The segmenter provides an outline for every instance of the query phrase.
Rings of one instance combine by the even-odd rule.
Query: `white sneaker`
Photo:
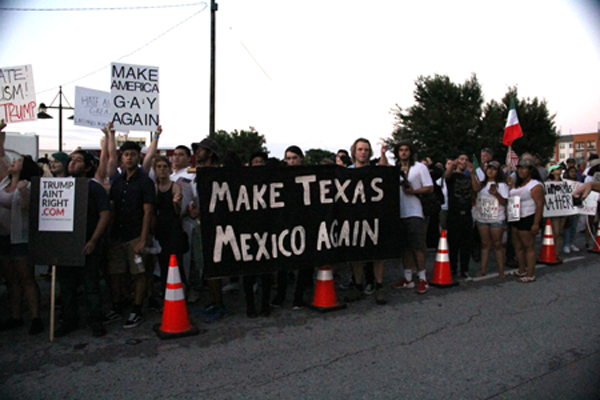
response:
[[[570,245],[570,250],[574,251],[575,252],[580,251],[580,249],[573,244]]]
[[[563,248],[563,252],[566,254],[570,254],[571,252],[571,251],[570,247],[566,246]]]
[[[239,283],[235,282],[231,282],[222,287],[222,293],[226,293],[235,291],[239,291],[240,289]]]

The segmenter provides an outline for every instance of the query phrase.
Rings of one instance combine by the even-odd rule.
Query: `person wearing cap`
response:
[[[536,262],[535,243],[536,237],[540,231],[540,223],[542,219],[545,197],[545,191],[538,171],[532,158],[521,158],[517,168],[517,176],[513,187],[509,193],[509,205],[514,204],[519,206],[514,208],[516,212],[509,211],[509,223],[513,244],[518,262],[519,269],[510,274],[519,277],[518,282],[527,283],[535,281],[535,266]]]
[[[455,160],[449,159],[446,164],[446,171],[445,175],[448,193],[448,204],[447,231],[450,263],[452,274],[457,276],[459,264],[458,263],[460,257],[460,276],[465,279],[470,279],[469,270],[470,253],[473,227],[472,210],[472,189],[473,185],[480,184],[477,176],[466,152],[459,152],[459,156]]]
[[[555,246],[555,249],[557,260],[560,260],[559,252],[562,248],[563,240],[562,238],[565,224],[567,220],[567,217],[564,216],[560,217],[552,217],[550,218]],[[563,171],[566,169],[564,164],[560,163],[549,167],[548,172],[549,173],[547,181],[550,182],[561,182],[562,180]]]
[[[509,194],[509,187],[505,181],[505,177],[500,167],[500,163],[496,161],[489,161],[485,170],[485,177],[479,186],[474,180],[472,181],[473,189],[477,194],[475,217],[475,223],[479,232],[481,243],[481,266],[478,276],[483,276],[487,274],[487,267],[490,249],[493,248],[498,266],[498,274],[499,278],[504,278],[504,256],[502,242],[502,238],[506,225],[506,207]]]
[[[61,266],[57,268],[57,275],[60,285],[63,308],[63,321],[54,333],[55,338],[61,337],[78,328],[78,296],[77,292],[79,285],[83,285],[86,307],[88,316],[87,321],[94,337],[104,336],[106,331],[103,325],[103,317],[100,290],[100,270],[102,265],[104,249],[103,234],[108,224],[110,217],[110,204],[109,197],[105,189],[96,180],[88,179],[88,190],[86,228],[86,243],[81,252],[85,257],[85,264],[79,268]],[[93,157],[88,151],[79,150],[71,153],[68,168],[69,175],[75,178],[92,178],[95,174],[95,169]]]
[[[121,162],[122,172],[115,176],[110,191],[110,198],[114,205],[112,230],[110,236],[111,240],[108,253],[108,272],[110,280],[111,297],[113,306],[107,317],[110,321],[120,319],[125,299],[122,294],[122,289],[127,271],[132,275],[134,286],[134,300],[130,315],[123,328],[134,328],[144,321],[142,313],[143,302],[146,297],[147,284],[145,259],[149,256],[143,252],[150,239],[150,227],[154,212],[154,206],[156,199],[156,193],[154,183],[139,165],[140,159],[140,145],[127,140],[121,147]]]
[[[199,291],[201,284],[201,276],[204,264],[203,260],[200,221],[199,200],[197,190],[196,179],[195,177],[191,184],[183,189],[182,212],[182,217],[189,218],[194,221],[195,225],[192,235],[191,257],[189,283],[191,290]],[[215,322],[223,318],[226,314],[226,309],[223,302],[223,297],[221,285],[221,279],[208,279],[207,284],[209,289],[210,303],[197,313],[204,317],[204,322],[209,323]],[[219,159],[219,146],[213,139],[206,138],[199,142],[191,144],[196,160],[196,168],[218,167]]]

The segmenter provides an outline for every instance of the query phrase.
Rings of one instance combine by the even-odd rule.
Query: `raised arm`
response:
[[[150,172],[153,160],[157,152],[158,144],[159,139],[162,132],[162,127],[159,125],[156,132],[154,132],[151,144],[144,159],[142,166],[144,171],[148,174]]]
[[[7,126],[3,118],[0,122],[0,181],[6,177],[10,166],[6,159],[5,148],[4,146],[5,144],[6,135],[3,129]]]
[[[100,155],[98,168],[95,174],[95,178],[100,182],[104,182],[107,177],[108,163],[109,158],[108,154],[109,138],[110,135],[108,127],[105,127],[101,129],[105,136],[103,141]]]

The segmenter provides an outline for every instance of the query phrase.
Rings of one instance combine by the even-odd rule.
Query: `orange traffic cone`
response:
[[[161,339],[170,339],[196,335],[200,333],[199,329],[190,323],[186,306],[185,298],[178,267],[176,255],[171,255],[170,259],[164,305],[163,313],[162,324],[154,324],[153,329]]]
[[[600,253],[600,227],[599,225],[597,232],[596,239],[595,237],[594,244],[595,242],[593,249],[589,249],[588,252],[595,253]]]
[[[540,257],[538,260],[539,263],[550,265],[554,265],[561,264],[562,260],[557,259],[556,254],[554,242],[552,229],[550,219],[548,219],[545,227]]]
[[[457,282],[453,282],[452,277],[449,259],[447,237],[446,230],[442,230],[440,237],[433,274],[429,283],[433,286],[443,288],[453,287],[460,284]]]
[[[313,302],[311,305],[312,308],[320,312],[327,312],[346,308],[346,304],[341,304],[337,302],[334,286],[333,274],[331,266],[328,265],[319,267]]]

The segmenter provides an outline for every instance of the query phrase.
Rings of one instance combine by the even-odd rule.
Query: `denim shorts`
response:
[[[506,222],[504,221],[499,221],[491,223],[476,221],[475,223],[477,227],[482,226],[488,226],[491,228],[500,228],[504,229],[506,226]]]

